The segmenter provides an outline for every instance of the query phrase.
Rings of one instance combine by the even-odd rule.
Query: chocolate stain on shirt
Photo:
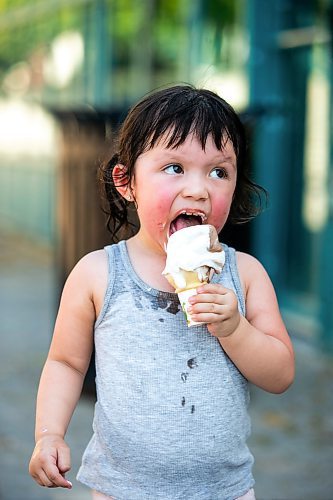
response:
[[[180,304],[178,299],[176,295],[175,298],[166,298],[161,292],[157,297],[157,302],[156,306],[154,301],[152,304],[154,309],[159,308],[164,309],[168,312],[175,315],[176,314],[180,311]]]
[[[191,369],[192,369],[198,366],[197,359],[195,358],[190,358],[187,362],[188,367]]]

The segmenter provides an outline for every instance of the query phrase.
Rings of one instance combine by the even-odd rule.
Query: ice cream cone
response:
[[[171,235],[166,248],[167,254],[166,266],[162,274],[166,277],[169,282],[174,288],[179,297],[180,303],[185,314],[188,326],[200,324],[205,324],[202,322],[193,322],[188,311],[189,304],[188,299],[197,293],[196,290],[199,286],[205,283],[209,283],[214,272],[220,273],[223,267],[225,258],[223,248],[218,239],[217,233],[214,227],[209,225],[200,225],[198,226],[192,226],[181,229]]]
[[[202,268],[191,271],[187,271],[182,269],[178,272],[177,279],[178,284],[181,283],[181,286],[177,285],[174,278],[171,274],[167,274],[166,277],[170,284],[175,288],[175,292],[178,293],[186,289],[192,289],[197,287],[201,285],[205,282],[207,283],[209,279],[209,268],[205,266],[200,267]]]
[[[202,266],[202,267],[193,271],[189,271],[181,270],[180,273],[184,283],[183,287],[177,287],[173,279],[172,275],[165,275],[171,285],[175,288],[175,292],[177,293],[181,306],[186,318],[187,324],[189,327],[194,325],[203,324],[203,322],[196,322],[192,320],[189,312],[188,311],[189,304],[188,299],[192,296],[197,294],[196,290],[200,285],[209,283],[209,268],[206,266]]]
[[[181,306],[186,318],[186,320],[188,327],[205,324],[202,322],[197,322],[193,321],[190,314],[188,310],[189,305],[190,307],[189,298],[197,294],[196,287],[192,288],[191,288],[180,290],[177,293]],[[199,283],[202,284],[204,283]]]

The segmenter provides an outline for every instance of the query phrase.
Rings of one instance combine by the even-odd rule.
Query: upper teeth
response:
[[[202,222],[205,222],[207,218],[205,214],[200,212],[194,212],[184,211],[180,213],[191,216],[199,216],[201,218]]]

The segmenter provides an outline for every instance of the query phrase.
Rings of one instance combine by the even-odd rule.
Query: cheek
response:
[[[172,197],[168,189],[152,189],[147,190],[145,194],[145,201],[143,202],[138,201],[138,212],[140,220],[150,227],[153,228],[163,229],[168,219],[168,218],[172,204]]]
[[[226,222],[229,214],[232,201],[232,196],[219,196],[214,200],[213,209],[211,216],[211,222],[215,227],[219,228],[219,232],[222,229]]]
[[[156,205],[158,210],[161,214],[169,214],[171,209],[172,204],[174,197],[170,190],[171,189],[165,188],[163,189],[159,189],[156,193],[155,200],[156,198]]]

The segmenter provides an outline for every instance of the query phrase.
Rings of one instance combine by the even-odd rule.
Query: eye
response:
[[[175,175],[184,173],[183,172],[183,168],[178,164],[169,164],[171,165],[167,165],[164,169],[164,173],[165,172],[170,175]]]
[[[227,169],[222,167],[216,167],[211,171],[210,176],[214,178],[225,179],[227,179],[229,176]]]

